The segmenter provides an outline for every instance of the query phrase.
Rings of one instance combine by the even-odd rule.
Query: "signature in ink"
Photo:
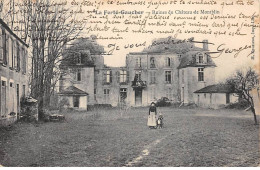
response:
[[[252,47],[251,45],[247,45],[236,48],[229,48],[225,47],[225,44],[220,44],[217,48],[217,52],[210,52],[213,53],[219,53],[219,55],[215,57],[213,55],[212,58],[217,58],[221,56],[221,55],[225,53],[226,54],[234,54],[234,58],[237,58],[242,51],[249,49],[253,48]],[[247,57],[253,53],[252,49],[249,54],[248,53]]]

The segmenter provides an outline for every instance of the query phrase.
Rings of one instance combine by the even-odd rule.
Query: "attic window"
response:
[[[203,63],[203,55],[204,54],[200,53],[198,55],[198,63]]]
[[[170,67],[171,65],[171,61],[170,57],[167,57],[165,61],[166,63],[165,62],[166,66]]]
[[[83,62],[83,58],[84,56],[80,53],[77,57],[77,64],[82,64]]]
[[[203,63],[207,63],[207,58],[204,54],[199,52],[200,53],[196,53],[195,57],[196,55],[196,63],[202,64]]]

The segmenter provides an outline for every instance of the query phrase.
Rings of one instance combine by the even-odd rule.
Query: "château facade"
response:
[[[69,107],[87,108],[87,105],[102,104],[108,104],[114,106],[126,105],[129,106],[147,106],[159,99],[165,96],[173,102],[181,102],[185,104],[191,103],[195,103],[197,95],[193,92],[202,88],[215,83],[215,68],[216,66],[209,54],[208,45],[206,39],[203,44],[203,48],[196,47],[191,43],[185,46],[186,50],[165,50],[153,51],[133,52],[126,55],[126,65],[123,67],[109,67],[104,64],[104,59],[102,55],[94,55],[94,60],[92,66],[81,63],[76,63],[71,65],[67,65],[65,69],[70,70],[74,67],[78,71],[68,74],[64,77],[60,79],[60,94],[66,97],[66,93],[62,94],[62,91],[66,91],[66,88],[76,87],[79,90],[70,93],[74,95],[74,97],[70,97],[70,103]],[[86,100],[82,96],[84,91]]]

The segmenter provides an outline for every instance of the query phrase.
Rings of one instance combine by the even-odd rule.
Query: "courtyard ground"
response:
[[[147,120],[148,108],[132,108],[124,112],[117,109],[103,109],[86,112],[70,111],[62,113],[66,116],[66,121],[62,123],[54,122],[33,124],[25,123],[17,123],[11,127],[0,130],[0,164],[3,166],[258,166],[260,157],[259,148],[259,126],[254,125],[253,117],[250,112],[234,110],[186,109],[166,108],[158,108],[164,114],[164,122],[165,128],[161,129],[150,129],[146,126]]]

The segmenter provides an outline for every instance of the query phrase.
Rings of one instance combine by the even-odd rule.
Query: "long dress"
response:
[[[156,107],[150,107],[149,111],[148,122],[147,121],[147,126],[151,127],[152,126],[156,126],[157,125],[156,122]]]
[[[147,125],[150,127],[151,126],[156,126],[156,116],[155,112],[150,112],[150,116],[149,114],[148,119]]]

